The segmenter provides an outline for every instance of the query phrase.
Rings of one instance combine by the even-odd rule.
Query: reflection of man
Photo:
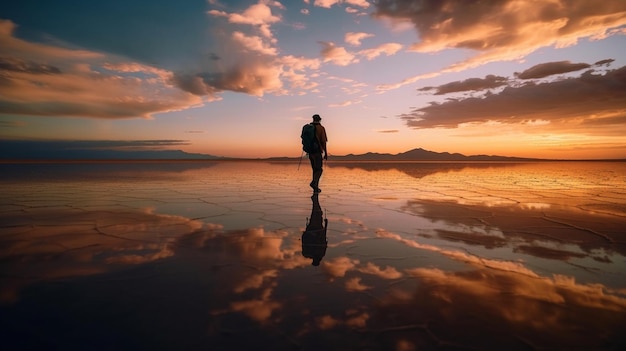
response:
[[[302,235],[302,254],[304,257],[313,259],[312,265],[319,266],[320,263],[325,254],[327,246],[327,241],[326,237],[328,220],[323,218],[323,213],[320,206],[317,193],[311,197],[312,201],[312,205],[311,214],[305,230]]]

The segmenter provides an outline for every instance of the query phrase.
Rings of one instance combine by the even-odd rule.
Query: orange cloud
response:
[[[182,89],[190,92],[196,95],[212,95],[225,90],[245,93],[257,96],[262,96],[268,92],[281,92],[283,85],[281,78],[282,68],[273,61],[268,60],[236,64],[226,70],[218,72],[203,72],[191,74],[177,74],[174,79],[175,83]]]
[[[262,38],[257,36],[248,36],[241,32],[236,31],[232,33],[232,37],[234,41],[240,43],[246,50],[258,52],[262,54],[267,55],[273,56],[277,55],[277,49],[268,45],[264,42]]]
[[[582,38],[600,39],[614,33],[611,29],[626,25],[626,3],[618,1],[608,1],[596,4],[591,2],[569,0],[534,2],[508,0],[495,3],[491,2],[478,3],[474,2],[427,0],[416,6],[414,1],[402,0],[383,0],[376,2],[374,17],[391,19],[392,21],[412,23],[419,34],[420,42],[413,45],[412,49],[421,52],[434,52],[449,48],[461,48],[474,50],[481,53],[471,58],[449,67],[449,71],[458,71],[495,61],[510,60],[521,58],[542,47],[550,46],[563,47],[572,45]]]
[[[71,50],[44,44],[35,44],[13,37],[15,26],[11,21],[0,21],[0,72],[4,78],[0,81],[0,106],[3,113],[10,114],[44,116],[66,116],[108,118],[113,119],[139,117],[149,118],[156,113],[181,110],[200,105],[203,101],[197,96],[181,91],[172,84],[173,73],[141,64],[124,62],[118,58],[84,50]]]
[[[346,66],[359,61],[355,56],[355,55],[347,51],[345,48],[336,46],[333,42],[319,42],[322,46],[321,54],[325,62],[330,62],[339,66]]]
[[[370,49],[360,50],[357,54],[365,56],[369,61],[383,54],[387,56],[394,55],[402,49],[403,45],[398,43],[386,43],[380,45],[377,47]]]
[[[622,99],[626,91],[626,66],[614,70],[610,70],[603,74],[587,71],[578,77],[563,79],[555,81],[526,84],[517,87],[513,86],[506,87],[500,92],[479,97],[449,100],[441,103],[433,103],[425,107],[417,108],[401,116],[410,128],[454,128],[464,123],[481,123],[494,122],[506,124],[521,124],[531,121],[543,120],[549,123],[527,125],[534,130],[554,130],[601,135],[611,135],[625,122],[626,100]]]
[[[592,67],[591,65],[586,63],[572,63],[569,61],[560,61],[558,62],[551,62],[539,64],[532,67],[520,73],[515,73],[515,76],[520,79],[530,79],[543,78],[552,75],[559,74],[576,71]],[[604,60],[600,62],[610,61],[612,60]]]
[[[262,35],[267,38],[273,38],[271,31],[270,25],[281,21],[281,17],[273,14],[270,6],[274,6],[282,9],[284,8],[278,1],[271,2],[263,1],[259,1],[259,3],[252,5],[241,13],[228,13],[223,11],[213,10],[208,11],[207,13],[213,16],[227,18],[230,23],[239,24],[244,24],[256,26]]]
[[[361,44],[361,40],[374,36],[373,34],[361,32],[349,32],[345,34],[344,38],[345,42],[351,45],[356,46],[360,46]]]
[[[493,75],[489,75],[484,78],[470,78],[462,81],[452,82],[436,87],[425,87],[418,90],[423,91],[436,90],[435,95],[442,95],[457,92],[472,91],[476,91],[496,88],[507,85],[507,78]]]

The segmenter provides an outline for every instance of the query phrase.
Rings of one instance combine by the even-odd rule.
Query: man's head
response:
[[[312,117],[314,121],[321,121],[321,116],[320,118],[319,114],[314,114]]]

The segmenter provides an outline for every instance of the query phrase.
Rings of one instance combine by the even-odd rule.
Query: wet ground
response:
[[[311,196],[309,165],[285,162],[182,162],[26,164],[0,164],[0,336],[3,349],[80,350],[244,350],[257,349],[280,350],[623,350],[626,342],[626,162],[485,163],[331,163],[326,166],[319,195]]]

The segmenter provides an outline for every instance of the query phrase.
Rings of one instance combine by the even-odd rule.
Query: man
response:
[[[326,146],[327,142],[327,137],[325,129],[320,122],[321,118],[318,114],[312,115],[313,121],[311,124],[315,127],[315,133],[317,144],[316,150],[308,153],[308,155],[312,169],[312,181],[310,185],[313,189],[315,194],[321,192],[319,185],[319,181],[323,171],[322,162],[328,159],[328,155]],[[322,153],[324,154],[322,158]]]

